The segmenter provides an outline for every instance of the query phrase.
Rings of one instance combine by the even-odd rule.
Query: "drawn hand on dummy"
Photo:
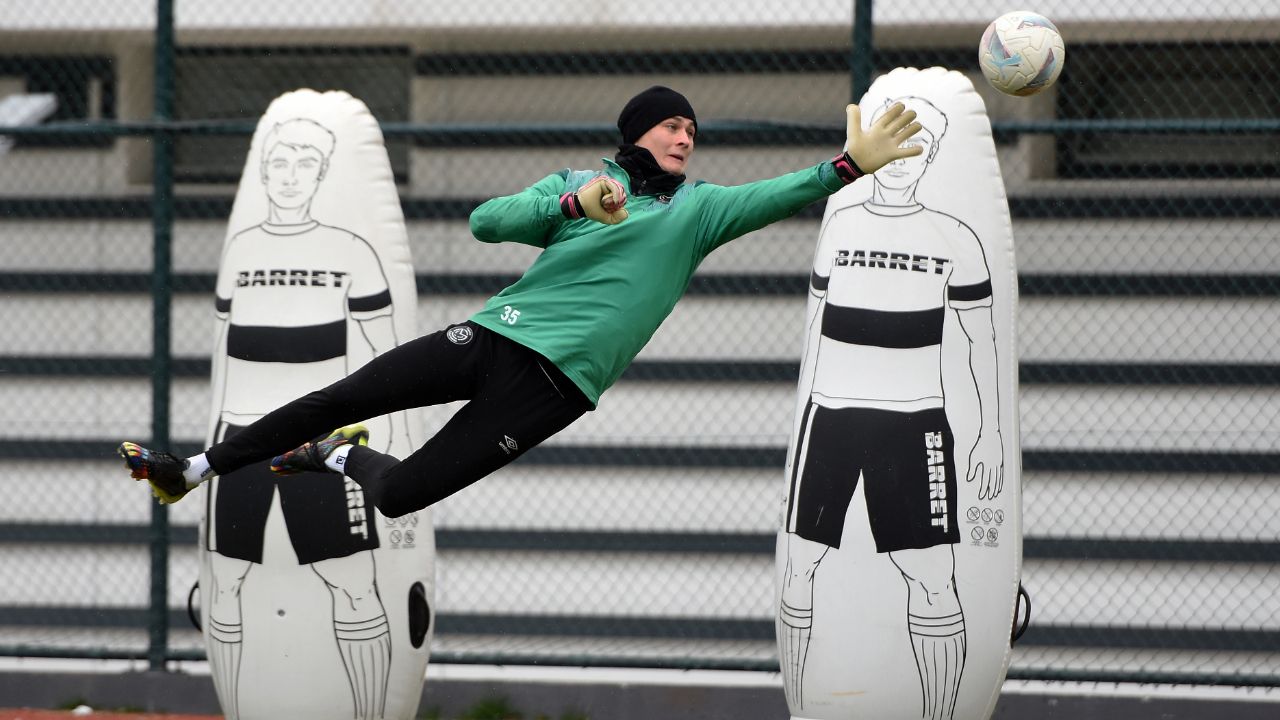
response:
[[[981,433],[970,454],[968,482],[979,481],[978,498],[984,500],[993,500],[1002,492],[1003,478],[1003,448],[1001,434],[997,431],[992,433]]]

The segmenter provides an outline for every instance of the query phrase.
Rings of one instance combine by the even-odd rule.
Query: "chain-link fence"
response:
[[[1031,628],[1016,647],[1011,676],[1280,685],[1280,455],[1276,449],[1280,347],[1280,6],[1259,0],[1206,3],[1046,1],[1033,8],[1059,23],[1069,54],[1057,87],[1030,100],[1000,97],[981,80],[975,49],[983,26],[1007,8],[988,0],[875,3],[874,44],[854,32],[853,0],[686,3],[677,10],[578,2],[363,3],[177,3],[176,40],[152,4],[48,0],[8,7],[0,35],[0,96],[53,94],[53,115],[10,120],[12,148],[0,161],[1,396],[8,411],[0,424],[0,652],[13,655],[198,658],[203,650],[184,610],[196,570],[198,503],[180,503],[166,516],[124,474],[112,451],[119,439],[151,437],[184,453],[199,451],[208,414],[214,280],[233,194],[255,122],[275,95],[301,87],[346,90],[365,101],[382,123],[410,234],[424,334],[465,318],[528,267],[536,250],[476,244],[466,225],[471,209],[565,167],[590,168],[614,154],[616,114],[628,97],[653,84],[673,85],[692,99],[702,123],[690,176],[732,185],[808,167],[838,150],[857,62],[876,74],[898,66],[942,66],[968,73],[989,105],[1014,220],[1021,288],[1019,323],[1025,527],[1024,583],[1037,603]],[[821,207],[727,245],[707,260],[667,323],[597,410],[512,466],[434,507],[440,558],[434,660],[777,668],[771,605],[780,475],[792,416],[808,276]],[[153,337],[170,338],[171,353],[152,354]],[[425,411],[430,428],[447,418],[448,408]]]

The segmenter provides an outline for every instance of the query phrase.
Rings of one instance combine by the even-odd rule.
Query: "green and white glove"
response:
[[[916,134],[923,127],[915,121],[916,113],[905,109],[904,105],[898,103],[891,107],[866,130],[862,129],[860,108],[853,103],[846,107],[848,149],[833,161],[838,176],[847,183],[867,174],[871,174],[892,161],[922,154],[923,148],[919,146],[903,148],[901,144]]]

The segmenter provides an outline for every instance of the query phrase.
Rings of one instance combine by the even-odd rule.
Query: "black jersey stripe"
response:
[[[225,313],[229,312],[231,308],[232,300],[228,298],[226,299],[219,297],[215,297],[215,310],[219,313]]]
[[[918,348],[941,344],[945,312],[943,307],[925,310],[896,312],[844,307],[828,303],[824,311],[822,326],[822,336],[844,343],[899,349]]]
[[[304,363],[318,362],[345,356],[347,333],[345,319],[323,325],[292,327],[246,326],[232,324],[229,329],[227,339],[227,352],[230,357],[253,362]]]
[[[354,297],[348,298],[348,307],[351,312],[368,312],[381,309],[390,306],[392,303],[391,295],[388,289],[378,294],[365,297]]]
[[[811,285],[814,290],[821,291],[825,291],[828,289],[830,277],[819,276],[814,270],[811,274]]]
[[[962,302],[983,300],[992,296],[992,287],[989,279],[978,284],[961,286],[948,286],[948,299],[952,301],[958,301]]]

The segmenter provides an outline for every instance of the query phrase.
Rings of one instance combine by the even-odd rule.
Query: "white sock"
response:
[[[184,478],[187,482],[189,486],[195,486],[207,480],[216,475],[209,462],[206,457],[205,452],[187,459],[187,468],[183,471]]]
[[[334,627],[339,649],[350,681],[355,709],[354,717],[358,720],[372,720],[384,717],[387,685],[391,659],[391,645],[388,622],[385,614],[369,620],[350,623],[335,620]]]
[[[225,716],[227,720],[238,720],[238,675],[242,653],[242,623],[231,624],[219,622],[216,618],[210,617],[209,624],[211,653],[209,657],[210,668],[214,677],[216,691]]]
[[[784,598],[779,607],[780,633],[780,664],[784,681],[784,689],[795,710],[803,709],[803,676],[805,668],[805,662],[810,641],[813,612],[812,608],[797,608],[789,605]]]
[[[908,626],[918,666],[923,694],[923,717],[929,720],[952,720],[956,697],[965,662],[967,642],[963,614],[958,612],[952,615],[940,618],[929,618],[908,614]]]
[[[325,462],[326,466],[335,472],[345,474],[345,465],[347,457],[353,445],[348,444],[340,447],[329,455]]]

